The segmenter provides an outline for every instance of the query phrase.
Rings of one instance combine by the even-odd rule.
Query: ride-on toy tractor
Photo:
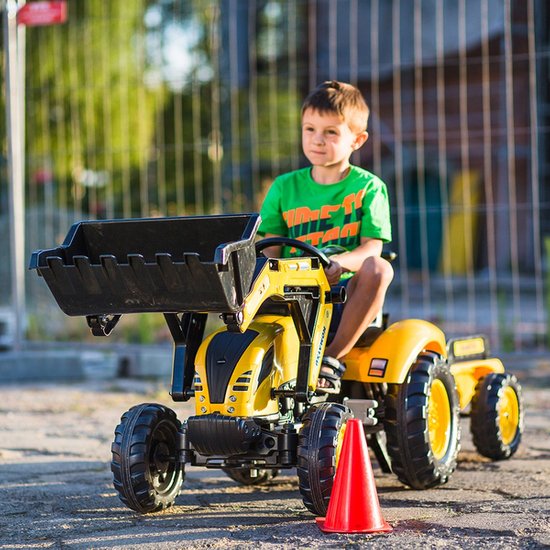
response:
[[[489,357],[486,340],[482,335],[446,340],[442,331],[429,322],[414,319],[399,321],[387,327],[387,316],[382,313],[344,360],[347,366],[340,394],[329,399],[315,391],[334,304],[344,300],[343,291],[330,288],[322,267],[330,261],[321,251],[298,241],[276,240],[305,252],[303,256],[286,259],[268,259],[260,252],[274,240],[255,241],[259,218],[258,214],[78,222],[73,225],[61,247],[34,252],[30,265],[44,278],[62,310],[70,316],[85,316],[94,335],[109,335],[123,313],[162,312],[175,342],[171,394],[174,402],[195,399],[195,414],[181,421],[169,407],[153,403],[138,404],[123,414],[112,445],[112,471],[116,490],[127,507],[142,513],[157,511],[173,504],[182,486],[185,465],[221,469],[232,479],[243,484],[262,484],[284,469],[297,468],[300,492],[306,507],[316,515],[325,515],[347,420],[354,416],[361,419],[371,447],[383,472],[393,472],[404,484],[419,490],[446,483],[456,466],[460,438],[459,413],[469,411],[474,444],[482,455],[497,460],[512,456],[521,440],[523,411],[520,388],[514,376],[505,373],[500,359]],[[219,314],[223,327],[204,338],[207,313]]]

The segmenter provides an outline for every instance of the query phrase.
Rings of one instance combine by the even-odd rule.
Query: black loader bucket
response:
[[[36,269],[46,282],[61,309],[70,316],[154,312],[210,312],[231,313],[239,310],[251,285],[255,264],[254,240],[260,219],[258,214],[87,221],[73,224],[62,245],[57,248],[35,251],[31,258],[30,269]]]

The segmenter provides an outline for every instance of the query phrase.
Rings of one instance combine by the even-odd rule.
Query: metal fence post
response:
[[[21,347],[24,335],[25,292],[25,220],[24,177],[24,149],[23,140],[24,110],[24,93],[20,89],[24,76],[20,62],[18,38],[17,18],[18,2],[14,0],[7,0],[3,5],[4,19],[4,48],[6,59],[5,63],[6,109],[8,185],[9,189],[10,249],[11,282],[12,296],[12,306],[14,314],[15,326],[13,348],[18,351]]]

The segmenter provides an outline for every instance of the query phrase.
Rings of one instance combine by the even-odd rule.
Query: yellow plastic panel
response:
[[[482,355],[485,351],[485,340],[481,337],[473,337],[475,338],[470,338],[459,340],[454,341],[452,345],[453,347],[453,353],[456,358],[465,357],[473,355]]]
[[[468,405],[473,397],[475,388],[479,379],[491,372],[499,373],[503,373],[505,369],[501,361],[497,358],[490,358],[488,359],[482,359],[467,361],[461,361],[453,363],[450,367],[451,372],[455,379],[459,396],[461,410],[465,409]]]
[[[343,378],[349,380],[354,380],[364,382],[372,382],[401,383],[405,380],[407,373],[419,354],[424,350],[430,350],[446,358],[446,348],[445,335],[438,327],[424,320],[410,319],[393,324],[381,334],[369,348],[354,348],[344,359],[347,368]]]

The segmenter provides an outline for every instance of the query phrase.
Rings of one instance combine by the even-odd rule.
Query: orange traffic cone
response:
[[[326,518],[316,518],[317,523],[322,532],[343,533],[370,533],[389,532],[393,529],[382,517],[364,432],[361,421],[357,419],[350,419],[347,423],[343,443]]]

